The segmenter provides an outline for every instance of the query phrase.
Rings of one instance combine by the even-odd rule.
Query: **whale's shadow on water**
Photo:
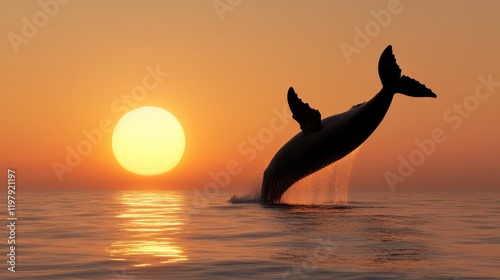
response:
[[[382,88],[371,100],[354,106],[348,111],[322,119],[320,112],[302,101],[295,92],[293,88],[289,89],[287,97],[289,106],[294,118],[300,125],[301,131],[286,143],[275,155],[264,172],[261,188],[260,199],[261,204],[280,204],[283,195],[293,184],[306,177],[345,157],[361,145],[373,132],[383,119],[391,104],[394,94],[399,93],[413,97],[436,97],[435,93],[419,82],[407,76],[401,75],[401,71],[392,52],[392,47],[388,46],[383,52],[378,62],[378,71],[382,84]]]
[[[345,204],[335,204],[333,201],[328,203],[322,204],[309,204],[281,203],[269,205],[267,204],[260,205],[265,209],[277,209],[283,211],[295,212],[314,213],[325,213],[330,214],[337,213],[343,213],[356,210],[367,209],[386,208],[386,206],[376,203],[370,203],[354,201],[351,201]]]
[[[262,203],[259,208],[264,212],[261,216],[268,217],[272,225],[271,236],[279,234],[279,241],[272,239],[273,246],[279,248],[272,253],[270,258],[281,262],[290,263],[290,270],[283,273],[293,276],[289,279],[303,279],[307,276],[313,279],[316,272],[325,273],[356,270],[360,273],[364,271],[372,273],[379,272],[391,279],[398,275],[409,273],[426,277],[426,270],[431,267],[435,253],[429,243],[429,236],[422,231],[429,222],[422,216],[393,213],[395,209],[381,201],[362,201],[354,200],[342,205],[332,203],[324,204],[292,204],[282,203],[270,205]],[[253,201],[239,201],[243,203],[259,203],[253,194]],[[246,206],[241,207],[255,207],[250,205]],[[275,242],[280,242],[278,247]]]
[[[309,268],[314,267],[319,268],[354,269],[362,271],[396,272],[400,273],[409,272],[424,276],[426,268],[430,267],[432,260],[432,250],[420,226],[428,222],[420,217],[391,214],[387,214],[387,207],[380,203],[367,203],[354,201],[349,205],[293,205],[283,204],[262,206],[281,227],[277,231],[282,232],[286,245],[272,256],[273,259],[294,263],[296,271],[305,271]]]

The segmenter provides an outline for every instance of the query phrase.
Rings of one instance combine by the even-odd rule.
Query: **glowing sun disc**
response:
[[[130,172],[142,175],[155,175],[167,172],[176,166],[180,161],[184,153],[185,147],[185,136],[184,131],[180,123],[175,116],[168,111],[159,107],[149,106],[145,106],[133,110],[127,113],[120,119],[115,128],[112,137],[112,147],[113,153],[116,159],[121,166]]]

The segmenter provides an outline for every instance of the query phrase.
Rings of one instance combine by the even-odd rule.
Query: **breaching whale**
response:
[[[331,164],[347,155],[358,147],[372,134],[384,117],[396,92],[413,97],[437,97],[434,93],[423,84],[407,76],[401,75],[401,71],[392,52],[392,48],[390,44],[382,53],[379,60],[378,69],[379,76],[382,83],[382,89],[369,101],[356,105],[346,112],[328,117],[321,120],[321,115],[319,111],[310,107],[308,103],[304,103],[297,95],[292,87],[289,88],[287,97],[289,106],[294,118],[299,124],[302,131],[289,140],[275,155],[264,172],[261,193],[261,204],[274,204],[279,203],[282,196],[288,188],[301,179]]]

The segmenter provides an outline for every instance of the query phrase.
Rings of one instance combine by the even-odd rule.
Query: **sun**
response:
[[[185,136],[184,131],[180,123],[175,116],[165,109],[153,106],[145,106],[133,110],[127,113],[120,119],[115,128],[112,137],[112,147],[113,153],[116,159],[121,166],[130,172],[142,175],[155,175],[164,173],[175,167],[180,161],[184,153],[185,147]]]

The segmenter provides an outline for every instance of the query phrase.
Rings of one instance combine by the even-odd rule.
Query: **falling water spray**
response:
[[[359,151],[360,147],[344,157],[344,158],[325,168],[303,179],[292,186],[282,197],[281,202],[289,204],[314,204],[318,205],[325,204],[346,205],[349,199],[348,192],[350,180],[350,176],[354,162]]]

